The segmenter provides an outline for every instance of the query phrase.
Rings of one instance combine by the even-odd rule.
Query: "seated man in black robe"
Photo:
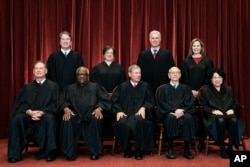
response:
[[[154,103],[154,99],[152,91],[150,86],[148,83],[141,81],[141,68],[137,65],[131,65],[128,69],[128,73],[130,80],[126,81],[119,85],[119,86],[112,96],[112,101],[113,105],[112,108],[112,112],[116,114],[115,133],[116,138],[120,143],[122,147],[125,150],[124,157],[128,159],[131,155],[131,150],[129,141],[130,139],[130,135],[132,132],[135,142],[135,159],[140,160],[142,159],[142,149],[146,151],[153,151],[154,147],[154,126],[151,121],[149,121],[152,117],[151,113]]]
[[[13,110],[12,117],[9,130],[8,145],[8,162],[13,163],[22,160],[22,152],[29,142],[32,141],[40,147],[40,151],[36,156],[37,159],[39,159],[47,157],[47,161],[52,161],[56,159],[55,152],[56,148],[57,126],[58,126],[55,118],[56,114],[56,110],[59,93],[59,88],[56,83],[45,78],[47,71],[46,65],[42,61],[37,61],[34,66],[33,71],[35,78],[33,82],[29,83],[22,88],[15,102]]]
[[[109,96],[105,88],[96,83],[89,82],[89,70],[85,67],[78,67],[76,73],[77,83],[72,84],[66,87],[62,92],[60,99],[59,110],[63,113],[61,125],[60,130],[60,134],[59,141],[60,147],[63,153],[67,158],[67,160],[75,160],[77,151],[78,142],[82,137],[84,140],[86,145],[91,153],[90,159],[95,160],[99,159],[99,155],[102,151],[102,138],[103,120],[103,116],[102,111],[107,111],[111,108],[111,104]]]
[[[188,159],[193,159],[193,156],[189,150],[189,145],[195,135],[196,131],[196,125],[195,121],[196,121],[194,105],[194,98],[191,91],[190,87],[184,84],[178,83],[181,76],[181,72],[179,68],[175,67],[171,67],[168,74],[171,82],[163,86],[159,91],[156,98],[158,107],[157,118],[159,122],[162,122],[165,130],[168,143],[167,154],[167,158],[174,159],[175,157],[173,150],[173,142],[175,137],[182,137],[184,140],[184,156]]]

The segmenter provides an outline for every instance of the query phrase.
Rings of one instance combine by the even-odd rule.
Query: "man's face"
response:
[[[81,84],[85,84],[88,83],[89,79],[89,73],[87,69],[85,68],[80,68],[77,73],[76,75],[77,81],[77,82]]]
[[[154,33],[150,35],[149,40],[152,47],[156,47],[160,46],[161,38],[159,34],[158,33]]]
[[[61,36],[60,43],[62,49],[70,49],[72,42],[70,37],[66,34],[62,34]]]
[[[40,62],[36,64],[35,65],[33,69],[33,73],[34,75],[37,79],[40,78],[44,78],[45,77],[47,73],[47,69],[45,65],[46,64],[44,64]]]
[[[173,82],[178,82],[181,76],[181,71],[177,68],[176,67],[172,67],[169,71],[168,75],[169,79]]]
[[[139,82],[141,79],[141,69],[139,68],[135,68],[133,69],[132,70],[132,71],[128,73],[128,74],[130,78],[133,82]]]

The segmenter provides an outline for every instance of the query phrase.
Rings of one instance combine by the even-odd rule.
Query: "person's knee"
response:
[[[167,115],[165,120],[167,121],[176,120],[176,116],[172,114],[169,114]]]
[[[185,120],[189,121],[193,121],[194,120],[194,116],[190,114],[186,113],[188,114],[184,114],[184,116],[183,116]]]
[[[234,117],[235,118],[231,118],[230,121],[231,124],[236,125],[238,124],[238,119]]]
[[[57,122],[55,118],[52,114],[46,114],[42,116],[41,120],[45,122],[47,124],[56,124]]]
[[[223,118],[217,118],[217,123],[220,124],[224,124],[225,123],[225,119]]]
[[[23,121],[24,120],[28,117],[27,115],[23,113],[18,113],[20,114],[16,114],[13,118],[12,116],[11,123],[14,124],[18,124],[18,123]]]

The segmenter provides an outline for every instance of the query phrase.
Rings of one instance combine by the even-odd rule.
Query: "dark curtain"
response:
[[[102,60],[102,49],[106,44],[113,45],[117,50],[116,61],[122,64],[127,68],[131,64],[136,62],[139,52],[149,47],[148,36],[149,32],[154,29],[161,31],[162,35],[162,47],[172,51],[176,65],[180,66],[182,60],[186,57],[191,39],[198,37],[202,39],[206,46],[206,53],[214,62],[215,66],[223,69],[227,73],[226,83],[233,87],[237,99],[241,104],[245,105],[245,111],[241,116],[246,126],[245,135],[250,135],[250,112],[248,112],[250,105],[249,99],[250,95],[248,88],[250,84],[250,73],[248,65],[250,66],[249,20],[250,12],[249,10],[250,4],[249,0],[1,0],[0,11],[0,33],[2,40],[0,46],[0,75],[1,79],[0,86],[0,100],[1,104],[0,123],[0,138],[6,138],[12,106],[16,96],[20,89],[24,84],[33,80],[32,67],[34,61],[38,59],[46,61],[50,53],[60,48],[59,47],[58,33],[66,29],[73,34],[73,49],[81,53],[83,56],[85,64],[90,69]]]

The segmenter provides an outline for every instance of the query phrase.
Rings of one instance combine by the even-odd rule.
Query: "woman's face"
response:
[[[223,77],[218,74],[219,73],[214,73],[211,79],[211,81],[214,87],[220,87],[222,85],[223,81]]]
[[[111,63],[114,59],[114,52],[112,48],[111,48],[105,52],[104,57],[105,60],[110,62],[111,60]]]
[[[199,41],[195,41],[192,46],[193,55],[194,54],[199,54],[200,53],[202,48],[201,49],[201,45]]]

